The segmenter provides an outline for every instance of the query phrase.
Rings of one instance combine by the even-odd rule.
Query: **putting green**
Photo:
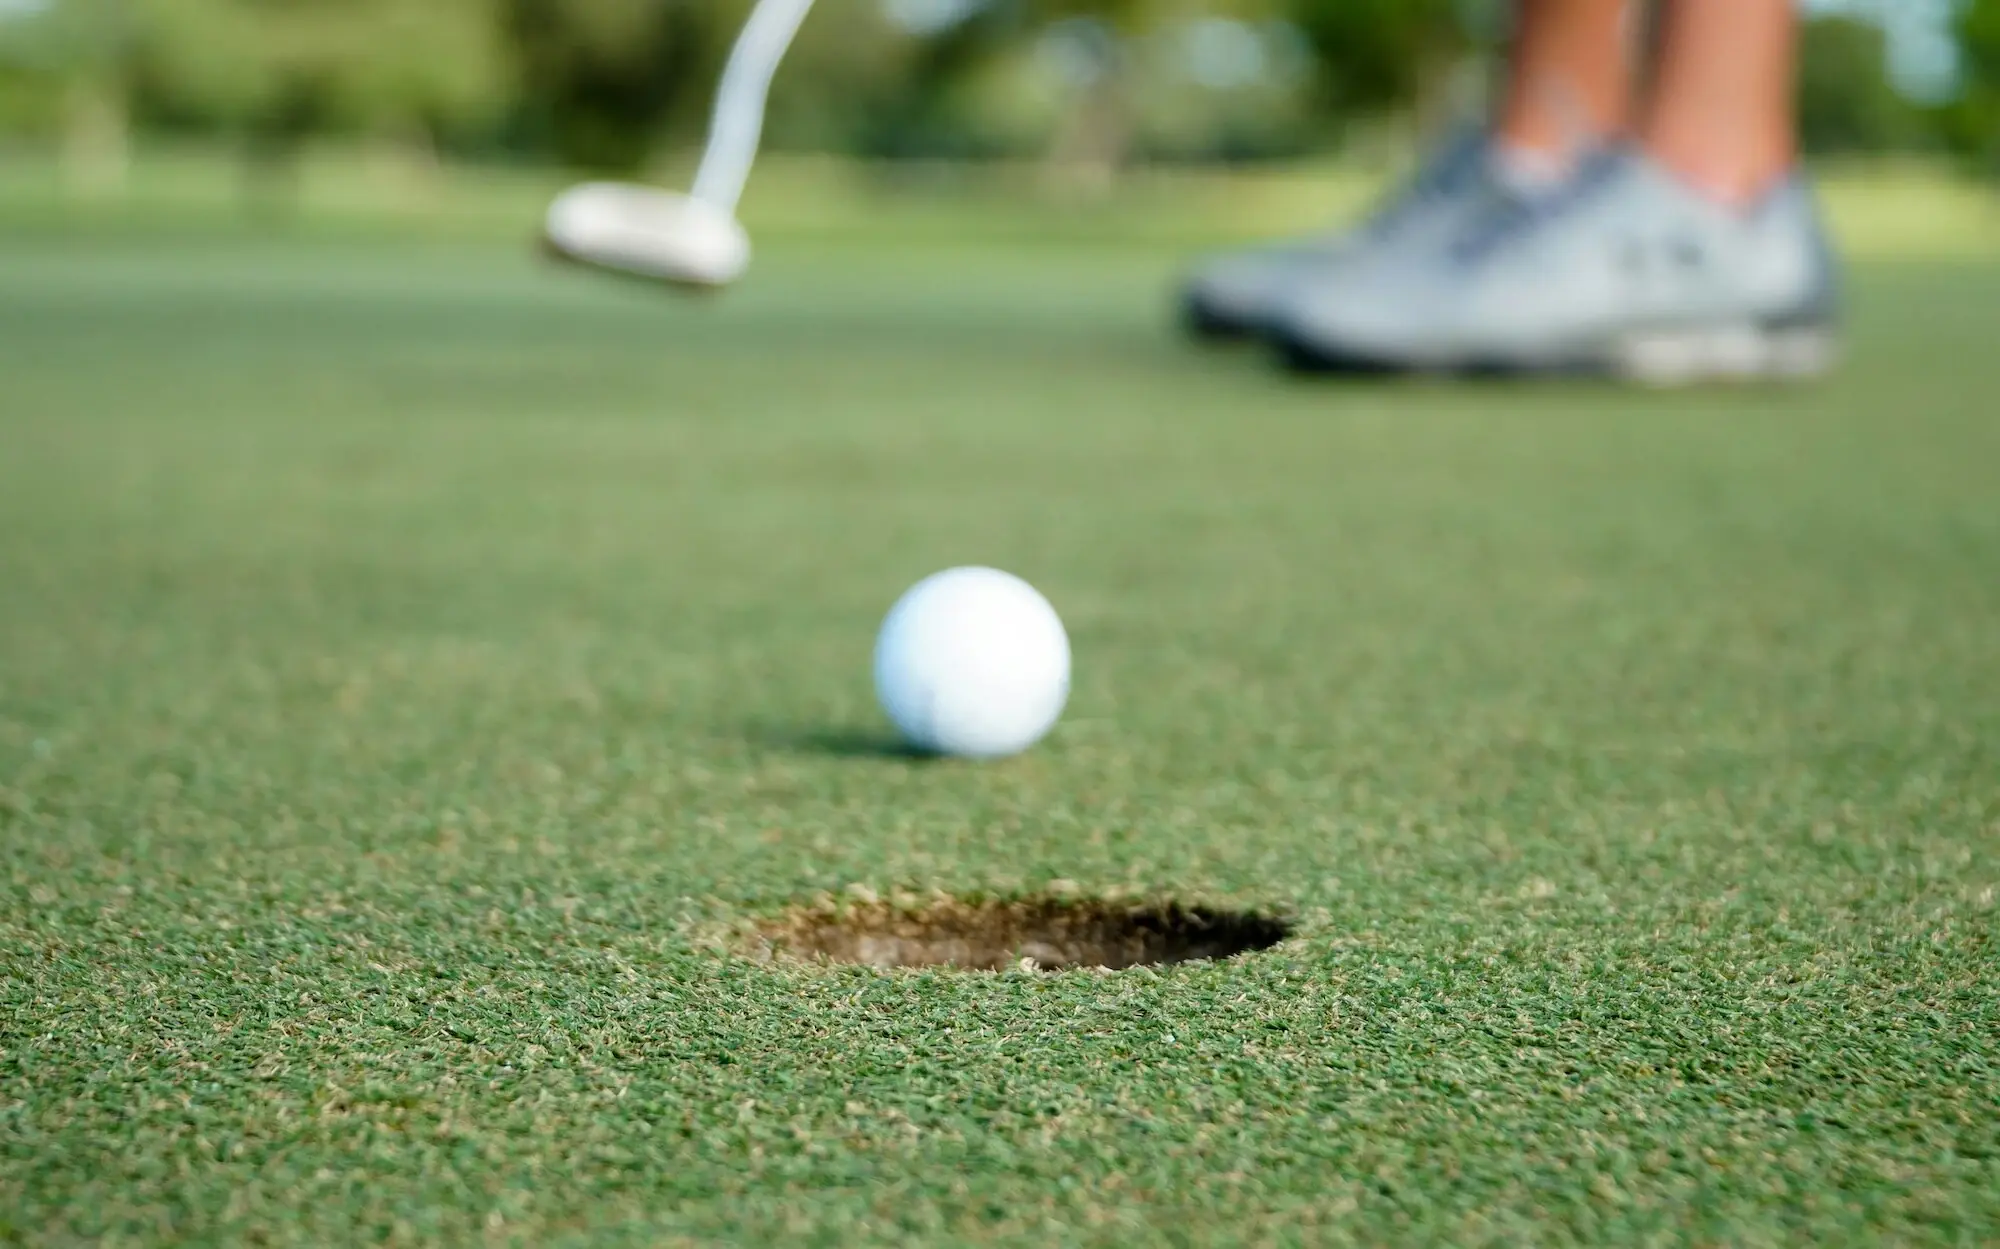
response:
[[[499,245],[44,231],[0,246],[0,1239],[332,1244],[382,1237],[533,1244],[882,1241],[1047,1244],[1626,1241],[1975,1243],[2000,1238],[2000,492],[2000,267],[1864,267],[1853,361],[1834,384],[1795,392],[1630,393],[1594,386],[1317,385],[1176,342],[1159,299],[1174,257],[1144,248],[778,242],[745,288],[704,307],[541,270]],[[1259,910],[1294,922],[1288,941],[1238,960],[1104,974],[831,971],[744,957],[743,926],[802,902],[910,893],[1115,896]],[[1041,750],[1003,766],[932,765],[894,755],[869,697],[867,655],[880,614],[919,575],[966,561],[1009,567],[1048,592],[1073,631],[1078,678],[1068,720]]]

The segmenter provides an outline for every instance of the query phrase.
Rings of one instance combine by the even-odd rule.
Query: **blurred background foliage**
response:
[[[420,166],[440,159],[549,163],[627,173],[698,138],[714,79],[750,0],[0,0],[0,143],[47,146],[79,189],[115,187],[135,142],[155,138],[232,145],[254,194],[281,193],[300,149],[323,138],[381,146]],[[1502,0],[821,0],[776,86],[768,135],[772,147],[892,158],[1037,160],[1083,181],[1108,179],[1139,163],[1246,162],[1322,152],[1410,132],[1475,103],[1507,27]],[[1953,156],[2000,173],[2000,0],[1827,0],[1810,8],[1800,95],[1805,139],[1814,152],[1842,156],[1914,150]],[[1898,39],[1928,54],[1897,58]]]

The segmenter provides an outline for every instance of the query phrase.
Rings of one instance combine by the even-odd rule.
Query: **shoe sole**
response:
[[[1615,375],[1641,384],[1668,388],[1707,382],[1796,382],[1814,380],[1831,372],[1841,358],[1838,332],[1827,326],[1792,326],[1777,328],[1738,326],[1699,331],[1654,333],[1629,336],[1614,346],[1608,362]]]
[[[1184,333],[1195,341],[1212,344],[1225,344],[1246,342],[1261,337],[1262,327],[1243,319],[1224,316],[1195,298],[1182,300],[1181,311],[1181,323]]]
[[[1670,388],[1710,383],[1799,383],[1823,377],[1837,366],[1841,354],[1838,330],[1825,325],[1745,325],[1627,334],[1603,345],[1574,353],[1535,358],[1465,358],[1425,360],[1400,359],[1383,354],[1331,349],[1282,332],[1274,340],[1284,360],[1295,372],[1369,376],[1430,375],[1453,377],[1607,377],[1651,387]]]

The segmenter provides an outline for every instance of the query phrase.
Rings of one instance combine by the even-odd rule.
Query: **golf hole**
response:
[[[916,906],[870,900],[798,910],[760,926],[761,943],[773,954],[795,960],[889,968],[948,968],[993,971],[1025,966],[1041,970],[1094,969],[1115,970],[1229,958],[1274,947],[1291,933],[1288,922],[1261,914],[1185,906],[1172,902],[1124,902],[1047,898],[1016,900],[969,900],[941,898]]]

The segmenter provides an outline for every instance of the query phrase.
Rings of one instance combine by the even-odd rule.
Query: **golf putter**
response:
[[[545,217],[542,245],[553,255],[591,268],[695,290],[714,290],[732,283],[748,266],[752,246],[735,214],[759,149],[770,85],[814,0],[759,0],[733,47],[719,85],[703,156],[690,194],[630,183],[592,182],[573,187],[554,200]]]

